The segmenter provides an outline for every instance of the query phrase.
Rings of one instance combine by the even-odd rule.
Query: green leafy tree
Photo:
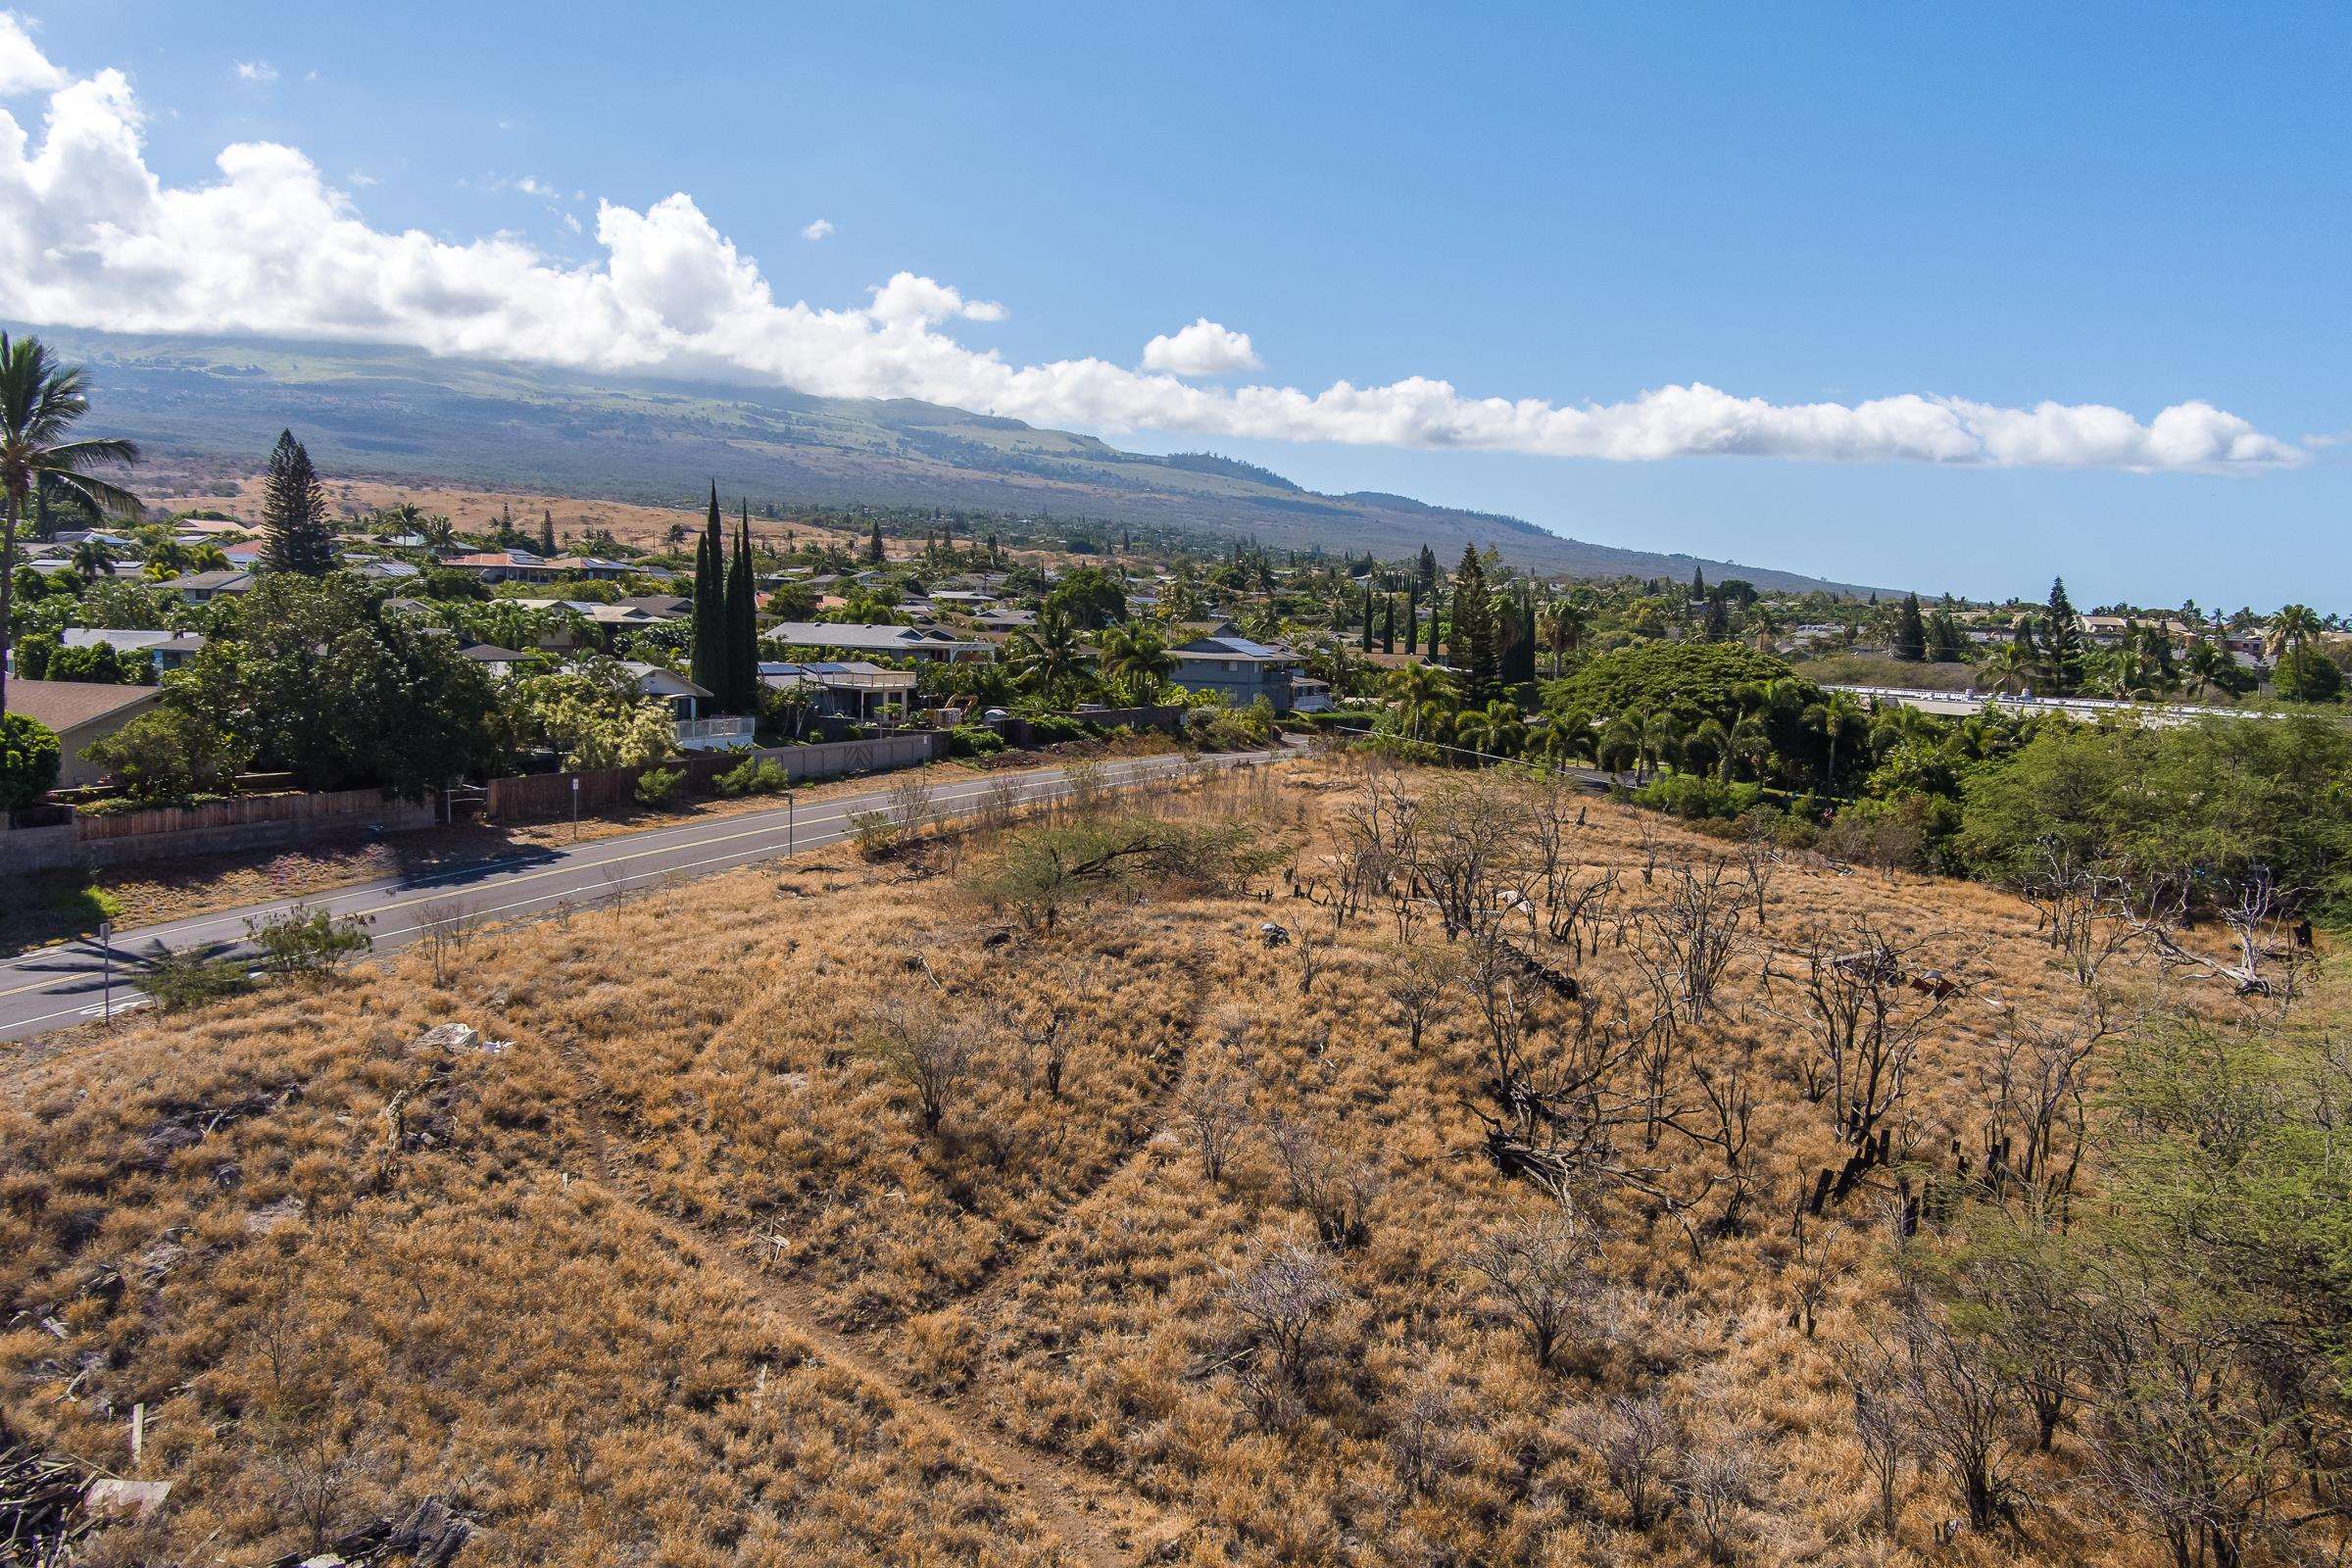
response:
[[[1128,612],[1124,588],[1113,574],[1099,566],[1083,565],[1069,569],[1046,596],[1043,607],[1057,612],[1078,630],[1095,633],[1128,618]]]
[[[168,706],[140,714],[115,733],[85,748],[81,756],[98,766],[134,801],[143,805],[182,804],[200,795],[227,793],[252,758],[249,747],[240,739],[195,713]]]
[[[263,523],[265,538],[263,563],[269,569],[317,577],[334,570],[336,564],[334,534],[328,519],[325,491],[305,448],[288,430],[282,431],[270,454],[264,481]]]
[[[2273,670],[2273,687],[2281,698],[2302,702],[2332,703],[2340,700],[2345,680],[2341,669],[2316,646],[2298,646],[2280,655]]]
[[[0,810],[20,809],[39,803],[57,781],[61,756],[58,737],[49,727],[23,713],[0,714]]]
[[[0,504],[4,504],[4,529],[0,529],[0,719],[7,714],[6,666],[13,636],[17,578],[16,536],[27,503],[52,490],[98,514],[135,517],[141,505],[131,492],[99,476],[97,470],[135,463],[139,452],[131,442],[113,438],[73,438],[73,429],[88,412],[85,372],[59,364],[39,340],[0,334]]]
[[[166,703],[213,724],[266,766],[292,771],[307,789],[336,789],[373,783],[410,798],[421,797],[457,777],[482,773],[499,755],[499,700],[489,675],[479,664],[459,657],[457,641],[413,617],[383,614],[367,589],[344,573],[318,578],[275,572],[264,576],[235,607],[234,634],[212,636],[189,666],[166,682]]]

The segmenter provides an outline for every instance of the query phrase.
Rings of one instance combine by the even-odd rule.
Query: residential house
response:
[[[91,647],[103,644],[114,649],[119,659],[144,655],[158,673],[179,668],[191,662],[206,643],[202,634],[147,629],[67,628],[61,632],[61,645],[66,648]]]
[[[693,681],[660,665],[625,660],[621,665],[635,678],[639,694],[662,700],[671,710],[677,746],[684,751],[712,751],[754,744],[756,719],[742,715],[707,715],[708,706],[713,702],[713,694]]]
[[[474,553],[442,559],[436,564],[445,568],[473,573],[489,584],[511,581],[534,582],[549,581],[562,574],[552,562],[526,550]]]
[[[103,771],[80,755],[85,748],[116,733],[136,716],[155,708],[163,696],[160,687],[110,683],[10,680],[7,689],[9,709],[36,720],[58,734],[61,754],[59,787],[77,788],[101,782]]]
[[[1170,678],[1174,684],[1189,691],[1215,691],[1229,707],[1249,707],[1262,696],[1279,715],[1293,711],[1293,684],[1300,660],[1293,651],[1260,643],[1238,635],[1198,636],[1170,650],[1176,660]]]
[[[888,669],[867,662],[762,662],[759,667],[761,684],[780,691],[807,690],[816,711],[865,722],[890,716],[894,698],[900,719],[908,714],[918,679],[913,671]]]
[[[185,603],[204,604],[222,596],[238,596],[250,591],[256,581],[254,572],[238,569],[215,569],[183,575],[158,584],[163,589],[176,593]]]
[[[893,625],[785,621],[766,629],[765,641],[786,648],[838,649],[853,653],[930,662],[993,661],[997,645],[984,640],[958,638],[939,628]]]
[[[494,679],[502,680],[513,674],[515,668],[531,660],[532,655],[481,642],[459,649],[459,657],[483,665]]]

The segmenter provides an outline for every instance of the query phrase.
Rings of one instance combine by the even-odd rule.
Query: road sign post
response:
[[[572,810],[573,841],[577,843],[579,836],[579,813],[580,780],[576,774],[570,778],[570,795]]]
[[[102,1023],[111,1027],[111,938],[113,929],[111,919],[102,919],[99,926],[99,933],[102,949]]]

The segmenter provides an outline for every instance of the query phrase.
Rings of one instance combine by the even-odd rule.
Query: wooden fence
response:
[[[710,789],[712,779],[739,766],[746,757],[776,760],[794,781],[883,771],[923,763],[940,755],[940,736],[933,731],[912,731],[873,739],[676,758],[655,765],[685,773],[682,790],[697,793]],[[514,776],[490,781],[483,812],[485,819],[502,822],[558,819],[571,814],[575,805],[582,815],[632,803],[638,778],[651,768],[621,768],[593,771]]]
[[[347,818],[363,823],[382,812],[387,801],[382,789],[370,788],[335,792],[295,793],[230,798],[187,808],[162,808],[115,812],[76,812],[77,838],[83,843],[280,822],[320,823],[318,819]]]

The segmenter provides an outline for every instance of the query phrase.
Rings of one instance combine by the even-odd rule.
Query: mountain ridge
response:
[[[1593,577],[1740,577],[1763,589],[1874,590],[1790,570],[1575,540],[1522,519],[1370,490],[1329,495],[1307,490],[1267,467],[1211,452],[1129,453],[1096,437],[912,400],[831,399],[730,383],[610,377],[382,346],[129,335],[33,328],[64,355],[87,366],[105,430],[142,441],[157,457],[258,464],[280,427],[296,428],[322,466],[357,477],[547,489],[647,504],[689,504],[710,477],[763,504],[934,506],[1184,532],[1199,539],[1402,559],[1426,544],[1446,560],[1473,542],[1536,571]]]

